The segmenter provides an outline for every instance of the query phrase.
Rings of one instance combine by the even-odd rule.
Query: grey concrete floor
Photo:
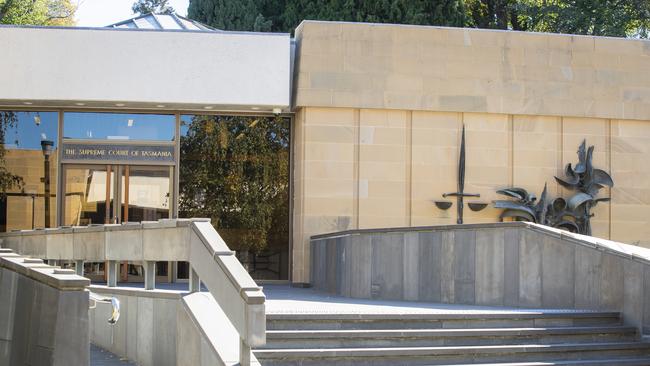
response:
[[[585,310],[561,309],[525,309],[509,307],[499,307],[443,304],[438,303],[360,299],[356,299],[332,295],[309,288],[298,288],[287,285],[264,285],[263,290],[267,298],[265,306],[267,314],[398,314],[484,314],[488,313],[513,314],[550,312],[557,313],[583,312]],[[160,283],[156,285],[157,289],[185,292],[189,289],[187,283]],[[118,286],[143,288],[143,283],[120,283]],[[203,286],[202,291],[208,291]]]
[[[136,364],[121,359],[116,355],[92,344],[90,346],[90,366],[136,366]]]

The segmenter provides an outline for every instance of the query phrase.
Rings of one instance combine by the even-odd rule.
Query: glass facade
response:
[[[2,150],[0,154],[1,191],[7,192],[0,200],[0,231],[47,227],[149,221],[173,217],[209,217],[220,234],[254,278],[268,280],[287,280],[289,276],[290,206],[289,193],[291,124],[289,118],[264,116],[196,115],[37,111],[0,111]],[[169,269],[177,267],[177,278],[187,278],[189,269],[186,262],[170,267],[170,263],[162,262],[157,265],[158,276],[169,276]],[[121,280],[141,278],[139,263],[125,264]],[[87,263],[87,274],[102,279],[103,263]]]
[[[63,139],[100,140],[126,140],[173,141],[175,136],[176,117],[174,115],[152,114],[99,113],[87,112],[65,112],[64,121]]]
[[[259,279],[288,280],[289,242],[289,182],[290,150],[290,119],[282,117],[196,115],[181,115],[179,206],[179,217],[209,217],[217,230],[254,278]]]
[[[0,190],[7,193],[0,198],[0,231],[5,231],[49,227],[56,226],[57,198],[56,200],[58,163],[57,159],[58,143],[58,112],[52,112],[0,111],[0,141],[4,148],[0,153]]]

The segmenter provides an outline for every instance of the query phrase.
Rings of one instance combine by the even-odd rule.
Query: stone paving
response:
[[[264,285],[264,292],[267,297],[266,314],[398,314],[532,314],[544,312],[560,313],[583,312],[585,310],[561,309],[521,309],[509,307],[496,307],[461,305],[454,305],[420,302],[396,301],[355,299],[331,295],[308,288],[296,288],[285,285]]]
[[[267,298],[266,303],[266,314],[273,314],[406,314],[514,314],[531,314],[545,312],[561,313],[582,312],[586,310],[560,309],[524,309],[509,307],[497,307],[462,305],[452,305],[436,303],[380,300],[356,299],[332,295],[309,288],[298,288],[287,285],[264,285],[263,290]],[[187,283],[160,283],[156,285],[157,289],[187,292]],[[130,287],[142,287],[143,283],[120,283],[119,286]],[[204,287],[201,291],[207,291]]]
[[[137,366],[137,365],[126,360],[122,360],[116,355],[92,344],[90,346],[90,366]]]

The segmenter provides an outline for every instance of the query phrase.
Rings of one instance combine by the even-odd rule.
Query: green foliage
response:
[[[292,32],[303,19],[408,24],[432,24],[454,26],[463,26],[465,22],[465,11],[462,0],[438,0],[434,1],[418,0],[327,0],[321,1],[299,0],[191,0],[188,11],[189,17],[219,29],[228,30],[263,31]]]
[[[190,0],[188,12],[190,18],[224,30],[292,32],[303,19],[426,25],[466,27],[608,36],[621,36],[647,37],[650,24],[650,1],[646,0],[430,0],[213,0]]]
[[[7,170],[5,160],[6,151],[4,146],[5,142],[5,137],[7,129],[16,125],[18,121],[14,112],[4,111],[0,111],[0,199],[6,196],[7,191],[15,187],[22,188],[24,182],[22,177],[11,173]]]
[[[132,11],[135,13],[140,15],[149,13],[162,14],[172,14],[176,11],[169,4],[169,0],[137,0],[132,6]]]
[[[258,252],[269,247],[286,247],[288,228],[289,206],[289,145],[290,129],[288,119],[282,118],[231,116],[194,116],[186,134],[181,139],[180,189],[179,206],[180,217],[209,217],[228,245],[237,250],[250,250]]]
[[[75,24],[74,17],[76,10],[76,6],[72,4],[70,0],[0,0],[0,24],[32,25],[51,26],[70,26]]]

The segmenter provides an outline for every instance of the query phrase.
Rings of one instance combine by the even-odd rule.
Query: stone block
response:
[[[604,310],[619,311],[624,308],[625,278],[625,274],[623,265],[626,260],[614,254],[607,253],[602,255],[601,264],[601,279],[600,308]]]
[[[476,235],[476,303],[484,305],[504,305],[504,249],[505,231],[497,229],[477,229]]]
[[[70,232],[45,235],[47,253],[45,258],[49,259],[64,260],[69,260],[73,259],[73,234],[70,229],[68,229]]]
[[[550,308],[572,308],[574,305],[574,267],[575,263],[574,254],[575,245],[568,245],[556,238],[548,236],[543,237],[542,262],[542,306]]]
[[[106,259],[111,260],[143,260],[142,230],[112,230],[110,231],[106,231],[106,240],[105,244],[106,252]]]
[[[453,303],[456,301],[455,292],[455,248],[455,232],[451,231],[443,231],[441,234],[441,250],[440,254],[441,268],[441,301],[444,303]]]
[[[172,366],[177,364],[175,362],[176,358],[177,328],[174,323],[169,321],[169,319],[174,319],[177,311],[178,301],[166,299],[153,299],[153,332],[152,336],[155,335],[155,340],[153,344],[153,365],[168,365]]]
[[[326,290],[330,293],[334,294],[337,293],[337,287],[339,274],[339,270],[338,266],[339,264],[336,238],[332,239],[326,239]]]
[[[0,340],[11,341],[13,336],[14,321],[15,317],[17,288],[19,275],[14,272],[0,267],[0,309],[3,309],[0,312]],[[9,355],[10,343],[6,343],[7,355]]]
[[[357,298],[371,298],[372,257],[372,252],[371,235],[359,235],[352,238],[350,251],[348,251],[349,257],[353,262],[351,264],[351,288],[350,292],[352,297]]]
[[[442,248],[442,234],[439,232],[418,232],[419,252],[418,256],[419,258],[418,268],[419,275],[418,282],[419,286],[418,293],[418,301],[440,302],[442,298],[441,294]]]
[[[476,293],[475,289],[476,281],[476,232],[473,230],[459,230],[455,232],[454,241],[454,298],[456,303],[463,304],[474,304],[476,301]]]
[[[623,305],[624,321],[629,324],[639,327],[643,326],[644,294],[644,264],[628,259],[623,262],[624,277],[623,296]]]
[[[403,263],[403,285],[404,287],[403,300],[416,301],[419,299],[419,275],[420,271],[419,262],[420,253],[419,242],[419,233],[415,232],[408,232],[404,234]]]
[[[372,247],[372,268],[371,281],[374,288],[376,285],[378,290],[377,297],[384,299],[403,299],[403,273],[404,237],[402,233],[391,234],[385,233],[381,234],[372,235],[371,241]]]
[[[183,306],[179,306],[177,313],[177,339],[178,341],[176,345],[176,364],[181,365],[201,365],[201,356],[202,352],[201,347],[201,336],[193,321],[187,313],[187,311]]]
[[[598,309],[600,304],[601,284],[601,260],[602,254],[595,249],[584,247],[576,246],[575,251],[575,304],[576,308],[587,309]]]
[[[138,303],[137,330],[137,360],[139,365],[146,366],[156,365],[153,363],[154,351],[154,323],[156,320],[154,317],[153,298],[138,297]]]
[[[528,230],[525,230],[520,237],[519,260],[519,302],[520,306],[539,307],[542,303],[542,251],[543,247],[539,235]]]
[[[189,260],[190,228],[174,228],[150,229],[144,229],[142,232],[142,237],[143,253],[144,259],[148,260],[169,261],[185,261]]]
[[[136,360],[138,355],[137,339],[138,337],[138,298],[135,296],[128,296],[125,303],[120,305],[125,307],[126,313],[121,315],[126,317],[127,328],[126,337],[127,335],[126,354],[127,358],[131,360]],[[169,319],[175,319],[174,317]]]
[[[90,340],[88,332],[89,327],[88,318],[88,293],[84,291],[61,291],[58,304],[57,312],[56,335],[54,346],[53,359],[53,365],[61,366],[68,365],[84,365],[89,364],[90,360],[89,346]]]
[[[521,229],[505,229],[504,238],[504,305],[509,306],[519,306],[519,254]]]
[[[103,230],[101,231],[74,232],[73,239],[73,259],[88,261],[102,261],[106,259],[105,248],[105,238],[106,236]]]
[[[641,295],[643,296],[643,324],[641,330],[643,334],[650,334],[650,269],[648,266],[644,266],[644,270],[643,291]]]

